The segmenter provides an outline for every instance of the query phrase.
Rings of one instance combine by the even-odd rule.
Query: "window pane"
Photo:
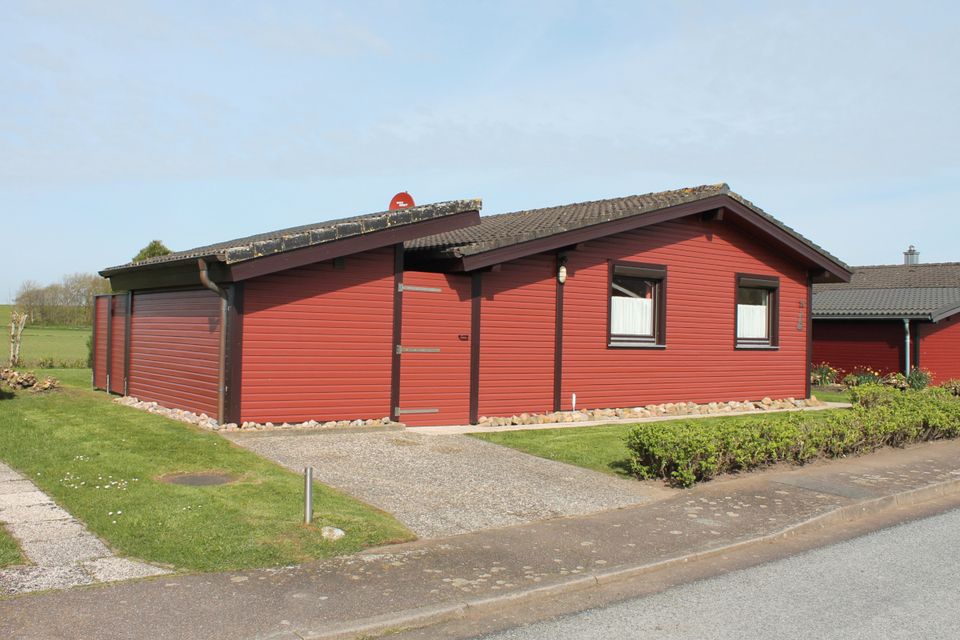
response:
[[[737,294],[737,338],[749,340],[769,340],[769,315],[768,310],[770,291],[766,289],[743,287],[739,287]]]
[[[649,279],[619,275],[615,273],[613,279],[611,295],[611,305],[610,334],[615,335],[641,336],[650,338],[654,337],[654,322],[656,289],[659,281]]]
[[[653,300],[645,298],[635,298],[616,296],[611,299],[611,335],[628,335],[653,336]]]
[[[766,307],[770,291],[766,289],[754,288],[738,287],[737,303],[747,305],[765,305]]]
[[[635,298],[645,298],[652,299],[656,281],[652,280],[618,275],[615,274],[613,278],[613,296],[623,296]]]
[[[766,305],[755,305],[737,304],[737,337],[743,339],[766,339],[769,337],[768,330],[768,314]]]

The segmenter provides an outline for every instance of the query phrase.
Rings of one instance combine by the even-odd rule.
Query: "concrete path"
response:
[[[844,523],[900,505],[918,504],[934,498],[960,504],[960,441],[938,442],[856,458],[813,464],[800,469],[780,468],[701,485],[657,501],[598,514],[547,521],[389,547],[301,566],[216,574],[184,575],[0,600],[0,639],[92,638],[111,640],[148,637],[156,639],[333,638],[369,637],[407,627],[460,619],[472,612],[500,612],[523,603],[532,608],[547,606],[560,598],[585,599],[594,591],[629,580],[652,581],[658,574],[725,559],[731,553],[761,554],[789,534],[816,531],[827,523]],[[427,628],[421,637],[439,638]]]
[[[429,538],[534,522],[555,517],[581,515],[643,503],[670,494],[655,483],[642,483],[536,457],[461,435],[432,436],[408,432],[339,433],[335,432],[236,432],[224,435],[228,439],[300,473],[306,465],[314,467],[316,480],[340,489],[394,515],[420,537]]]
[[[50,589],[59,589],[81,585],[160,575],[170,571],[144,563],[115,556],[107,546],[31,482],[5,464],[0,463],[0,522],[18,542],[22,552],[32,564],[0,569],[0,596]]]

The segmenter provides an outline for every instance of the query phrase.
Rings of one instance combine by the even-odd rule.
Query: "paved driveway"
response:
[[[314,479],[339,489],[394,515],[420,537],[437,537],[518,524],[561,516],[581,515],[645,502],[666,492],[649,485],[531,456],[514,450],[461,435],[426,435],[405,431],[388,432],[344,433],[269,432],[223,434],[232,441],[300,473],[305,466],[314,466]]]

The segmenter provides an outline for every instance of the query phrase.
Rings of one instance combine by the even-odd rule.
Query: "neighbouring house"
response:
[[[920,367],[931,372],[934,384],[960,377],[960,263],[918,264],[916,250],[912,246],[905,256],[904,264],[855,267],[848,283],[823,283],[814,285],[813,314],[814,362],[825,362],[844,372],[868,368],[883,374],[894,372],[909,373],[912,368]]]
[[[846,281],[851,275],[845,264],[721,184],[481,217],[479,201],[457,201],[316,224],[222,243],[102,271],[118,293],[96,300],[94,386],[215,417],[222,422],[295,422],[389,417],[413,425],[476,423],[480,417],[683,401],[699,402],[809,396],[812,282]]]

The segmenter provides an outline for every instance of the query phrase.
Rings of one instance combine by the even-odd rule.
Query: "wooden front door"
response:
[[[471,308],[471,283],[470,276],[406,271],[403,278],[401,344],[397,346],[400,356],[400,401],[396,411],[398,420],[412,426],[468,424],[469,420]]]

